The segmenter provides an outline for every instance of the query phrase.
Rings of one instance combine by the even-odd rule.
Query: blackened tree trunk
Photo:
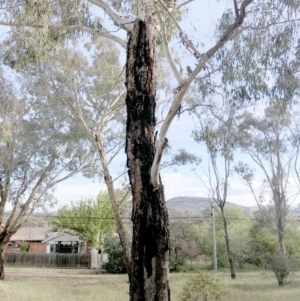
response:
[[[235,279],[236,277],[235,267],[234,262],[234,256],[231,250],[230,245],[229,237],[228,233],[227,220],[224,212],[224,208],[221,208],[222,217],[223,221],[225,238],[226,248],[226,249],[228,256],[229,265],[230,267],[231,279]]]
[[[169,249],[170,245],[169,236],[168,216],[164,196],[162,183],[156,190],[151,183],[150,172],[155,152],[154,132],[156,123],[155,116],[155,102],[156,86],[154,73],[155,69],[155,39],[151,31],[151,19],[146,22],[139,20],[134,23],[134,28],[130,34],[128,43],[126,75],[127,94],[126,98],[127,112],[126,147],[128,173],[132,190],[133,202],[132,220],[133,224],[133,237],[131,258],[132,262],[131,269],[130,300],[170,300],[170,293],[168,276],[169,264]]]

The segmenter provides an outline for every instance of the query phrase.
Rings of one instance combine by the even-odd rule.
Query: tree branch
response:
[[[15,228],[18,227],[22,217],[27,211],[36,194],[47,177],[50,171],[53,166],[54,158],[52,158],[47,167],[40,177],[29,196],[27,200],[18,214],[12,225],[9,225],[9,229],[10,231],[14,231]]]
[[[182,7],[195,0],[189,0],[187,1],[186,1],[180,4],[176,7],[178,10]]]
[[[125,49],[127,49],[127,42],[119,37],[110,33],[106,31],[81,25],[72,25],[68,26],[62,25],[56,25],[50,24],[46,26],[44,26],[46,25],[25,23],[26,24],[22,24],[22,26],[31,27],[31,28],[40,29],[54,29],[63,31],[67,32],[74,31],[84,31],[91,34],[101,36],[116,42]],[[0,25],[4,26],[15,27],[20,27],[20,24],[10,23],[0,21]]]
[[[0,219],[4,218],[3,217],[4,212],[6,203],[7,203],[9,192],[9,188],[11,181],[11,176],[13,171],[13,167],[14,151],[15,141],[12,141],[8,147],[11,148],[6,151],[10,153],[9,160],[6,162],[8,166],[5,173],[5,177],[4,186],[2,182],[2,177],[1,175],[0,181],[1,185],[0,190],[1,188],[0,210]]]
[[[298,19],[284,20],[286,21],[276,22],[272,22],[264,26],[259,27],[251,26],[242,27],[242,30],[249,29],[257,30],[266,29],[272,26],[279,25],[292,22],[299,22],[300,20],[300,18],[296,18]]]
[[[161,130],[159,136],[158,143],[155,155],[151,169],[151,181],[155,190],[159,187],[159,171],[162,158],[167,142],[166,135],[173,119],[177,112],[180,106],[181,102],[191,83],[196,77],[203,68],[209,59],[227,42],[237,28],[241,26],[246,16],[246,7],[251,4],[254,0],[244,0],[241,6],[239,16],[234,23],[229,26],[225,32],[220,38],[218,42],[203,55],[197,66],[194,70],[186,80],[185,83],[177,88],[177,92],[175,96],[172,104],[167,116],[162,125]],[[181,35],[184,35],[180,27],[174,17],[169,11],[162,1],[158,0],[161,4],[170,15],[175,23],[176,27],[181,31]],[[196,51],[195,55],[200,52]]]
[[[217,68],[211,71],[210,71],[205,75],[199,78],[196,78],[196,80],[200,80],[199,81],[209,77],[216,72],[221,70],[223,66],[221,66]]]
[[[240,8],[238,17],[236,18],[234,23],[229,26],[219,39],[219,41],[211,48],[206,52],[205,56],[207,56],[209,60],[225,43],[229,40],[235,30],[242,25],[246,16],[246,8],[255,0],[244,0],[241,5]]]
[[[110,164],[114,158],[118,155],[121,150],[124,149],[125,144],[124,142],[120,142],[116,144],[113,148],[109,149],[106,153],[108,154],[114,150],[118,145],[120,147],[114,152],[116,153],[112,154],[110,158],[108,159],[107,164],[107,165],[111,165]]]
[[[99,128],[101,128],[103,132],[103,130],[104,126],[107,121],[107,119],[111,114],[113,112],[114,108],[116,105],[120,100],[123,95],[126,91],[127,90],[125,86],[119,93],[115,99],[113,100],[107,109],[105,113],[104,113],[99,125]]]
[[[170,66],[177,81],[179,85],[182,85],[184,82],[184,80],[182,76],[178,70],[176,66],[170,49],[169,44],[166,37],[165,26],[163,22],[160,14],[158,14],[159,19],[161,28],[162,28],[162,38],[168,61]]]
[[[129,16],[134,17],[135,20],[136,18],[136,16],[132,15],[123,16],[118,13],[109,5],[105,2],[101,0],[87,0],[91,3],[104,10],[119,26],[127,31],[131,31],[133,29],[133,25],[131,20],[128,18]]]
[[[198,50],[188,38],[186,34],[184,33],[179,24],[172,13],[171,12],[163,2],[162,0],[158,0],[158,1],[171,18],[174,23],[175,27],[178,29],[181,39],[182,43],[191,51],[196,58],[197,60],[201,58],[202,55]]]
[[[237,2],[236,0],[233,0],[234,4],[234,7],[236,18],[240,17],[239,16],[239,14]]]

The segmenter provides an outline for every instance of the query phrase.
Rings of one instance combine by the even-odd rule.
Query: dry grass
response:
[[[86,301],[90,300],[113,301],[128,300],[128,284],[126,275],[117,275],[97,274],[92,270],[81,270],[30,268],[12,268],[6,267],[6,280],[0,283],[0,300],[11,301],[19,300],[22,301],[71,301]],[[296,301],[300,300],[300,273],[292,275],[287,285],[281,289],[277,287],[276,281],[272,273],[253,272],[249,273],[239,273],[237,280],[231,280],[228,273],[218,273],[216,276],[224,285],[228,287],[229,293],[225,301],[248,301],[252,300],[261,301],[281,301],[283,300]],[[170,274],[171,292],[172,301],[179,301],[178,295],[183,285],[190,275],[188,274]]]
[[[76,301],[99,300],[107,301],[122,300],[128,300],[128,285],[126,275],[111,275],[97,274],[92,270],[80,270],[33,268],[5,268],[6,280],[0,283],[0,300],[11,301],[15,300],[26,301],[68,301],[72,300]]]
[[[228,294],[224,300],[225,301],[277,301],[287,300],[292,301],[300,301],[300,273],[292,274],[287,284],[283,288],[279,288],[277,282],[273,273],[269,272],[253,272],[237,273],[237,279],[231,281],[229,273],[222,272],[215,275],[225,287],[226,286],[228,290]],[[185,274],[178,275],[174,274],[171,277],[171,287],[173,295],[172,301],[179,301],[178,294],[189,275]]]

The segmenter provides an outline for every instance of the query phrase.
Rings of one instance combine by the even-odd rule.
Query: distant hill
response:
[[[46,227],[48,226],[47,222],[48,218],[48,214],[44,213],[37,213],[39,214],[33,213],[31,216],[23,218],[24,221],[23,221],[22,225],[26,227]],[[10,216],[11,215],[11,211],[5,211],[4,214],[3,219],[3,223],[5,223]]]
[[[194,197],[178,196],[180,197],[175,197],[170,199],[166,202],[168,210],[169,209],[174,209],[178,211],[187,211],[193,213],[199,213],[204,210],[206,209],[210,209],[211,207],[211,199],[202,197]],[[253,210],[257,210],[257,208],[255,207],[251,207],[241,206],[227,201],[226,206],[243,208],[245,210],[250,214]]]
[[[168,208],[177,209],[175,210],[182,211],[198,211],[206,209],[211,208],[210,198],[196,197],[192,197],[178,196],[180,197],[175,197],[168,200],[167,200],[166,204]]]

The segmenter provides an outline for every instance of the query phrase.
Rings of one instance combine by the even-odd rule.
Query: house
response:
[[[5,251],[8,252],[19,252],[22,250],[20,249],[22,242],[29,242],[29,252],[36,253],[46,253],[46,244],[41,242],[47,238],[55,236],[58,232],[48,227],[21,227],[10,239],[10,240],[6,246]]]
[[[56,236],[45,239],[42,243],[46,245],[46,253],[68,253],[79,254],[86,253],[86,243],[78,238],[80,236],[72,235],[62,232],[62,233],[58,233]]]
[[[86,243],[79,239],[79,237],[77,236],[62,232],[60,233],[55,229],[47,227],[22,227],[12,236],[5,249],[6,252],[20,252],[22,242],[27,242],[29,245],[29,252],[34,253],[86,253]]]

